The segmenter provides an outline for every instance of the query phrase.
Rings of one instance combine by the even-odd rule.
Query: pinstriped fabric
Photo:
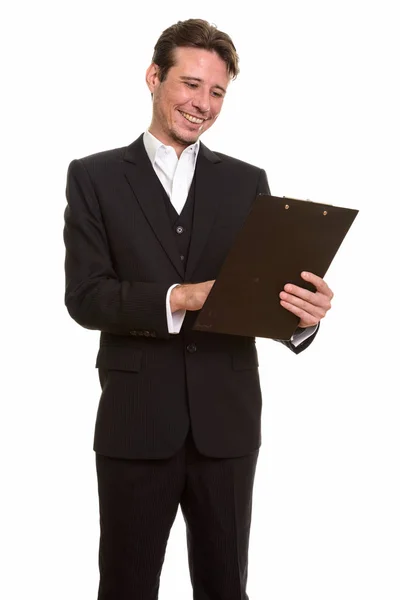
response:
[[[161,570],[170,529],[176,516],[180,498],[184,485],[184,454],[181,452],[170,459],[148,460],[129,460],[96,455],[100,516],[100,536],[99,559],[100,580],[98,600],[157,600]]]
[[[145,350],[139,347],[131,350],[116,346],[103,346],[98,354],[99,375],[101,376],[102,390],[96,420],[95,435],[98,439],[95,449],[99,454],[114,456],[108,449],[112,446],[116,456],[124,457],[131,455],[138,459],[145,458],[155,459],[173,455],[183,444],[189,428],[189,417],[187,407],[185,366],[182,360],[183,351],[182,347],[171,345],[161,354],[156,341],[147,345]],[[173,385],[175,393],[171,395],[171,389],[165,385],[172,371],[175,375]],[[163,446],[163,453],[158,449]]]
[[[223,459],[209,458],[200,455],[194,450],[196,458],[187,468],[185,489],[181,499],[181,506],[186,525],[190,574],[194,593],[193,600],[248,600],[246,589],[248,565],[248,551],[252,509],[252,493],[258,454],[258,450],[244,457]]]
[[[171,458],[155,460],[129,460],[96,455],[100,511],[100,526],[101,530],[99,554],[100,581],[98,600],[156,600],[158,596],[161,572],[170,531],[180,504],[186,525],[189,565],[194,600],[249,600],[246,591],[249,536],[251,520],[252,494],[258,451],[242,457],[223,459],[206,457],[198,453],[190,433],[183,448]]]

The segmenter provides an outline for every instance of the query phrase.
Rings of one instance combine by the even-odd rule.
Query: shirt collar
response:
[[[155,162],[159,148],[172,149],[173,151],[176,158],[176,153],[172,146],[167,146],[160,141],[147,130],[146,130],[143,136],[143,141],[146,151],[153,166]],[[199,149],[200,143],[198,139],[195,143],[185,148],[184,153],[193,153],[193,160],[195,164]]]

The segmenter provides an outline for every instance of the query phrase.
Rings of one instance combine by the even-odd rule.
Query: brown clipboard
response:
[[[243,226],[237,235],[207,299],[195,322],[193,329],[205,332],[212,332],[246,336],[290,340],[299,323],[299,318],[281,306],[279,295],[286,283],[292,283],[315,291],[314,287],[301,278],[301,271],[309,271],[323,278],[359,211],[354,209],[283,197],[258,194]]]

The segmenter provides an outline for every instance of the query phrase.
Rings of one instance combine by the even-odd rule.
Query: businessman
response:
[[[207,148],[198,138],[216,122],[230,83],[238,74],[238,55],[230,37],[205,21],[192,19],[171,25],[158,39],[146,77],[153,108],[151,126],[130,145],[73,160],[68,168],[64,235],[66,284],[65,303],[72,318],[83,327],[101,332],[96,364],[102,389],[96,420],[94,437],[100,513],[99,600],[155,600],[158,596],[160,577],[169,534],[180,505],[186,526],[189,564],[194,600],[247,600],[246,587],[253,484],[261,438],[261,396],[255,338],[194,331],[193,324],[209,293],[233,241],[258,193],[270,193],[265,170]],[[315,286],[315,293],[288,283],[279,295],[282,306],[299,317],[299,326],[291,341],[281,342],[297,354],[311,344],[331,304],[332,292],[324,280],[307,272],[302,278]]]

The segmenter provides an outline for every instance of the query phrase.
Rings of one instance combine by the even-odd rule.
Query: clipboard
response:
[[[284,197],[258,194],[242,227],[237,235],[203,307],[197,316],[193,329],[199,331],[284,340],[290,340],[300,321],[298,317],[281,306],[279,294],[287,282],[315,291],[315,287],[301,278],[301,271],[309,271],[323,278],[359,211],[355,209]]]

